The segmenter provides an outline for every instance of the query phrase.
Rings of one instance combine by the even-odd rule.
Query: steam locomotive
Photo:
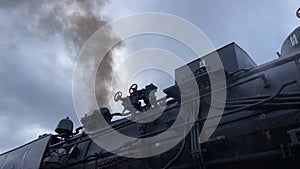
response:
[[[159,168],[168,169],[189,169],[198,168],[202,169],[263,168],[279,169],[300,167],[300,26],[287,37],[283,44],[279,58],[258,67],[248,54],[235,43],[228,44],[216,51],[220,57],[226,77],[227,95],[224,111],[216,129],[210,137],[203,142],[199,142],[200,131],[203,130],[204,122],[207,118],[211,102],[211,86],[206,66],[201,65],[202,60],[198,59],[187,64],[193,74],[192,76],[184,74],[181,67],[175,70],[176,82],[173,86],[163,90],[166,95],[164,99],[157,99],[155,95],[157,88],[153,83],[140,90],[135,83],[130,89],[130,95],[122,98],[122,93],[118,92],[115,96],[115,101],[121,101],[124,108],[123,113],[111,113],[109,109],[104,107],[89,112],[81,120],[83,126],[73,130],[73,123],[69,118],[62,119],[55,130],[56,134],[46,134],[31,142],[0,155],[0,169],[20,168],[25,169],[34,169],[38,168],[45,169],[102,169],[106,168],[127,169],[135,169],[142,168],[155,169]],[[99,146],[91,137],[99,137],[111,131],[103,127],[103,123],[107,123],[115,130],[125,135],[136,138],[146,138],[163,132],[169,129],[176,119],[180,118],[178,111],[183,104],[187,104],[193,99],[193,94],[187,103],[183,103],[182,94],[179,88],[179,83],[189,83],[190,78],[194,78],[198,85],[200,94],[199,113],[189,132],[178,144],[162,154],[150,157],[140,158],[132,158],[109,152]],[[140,123],[131,119],[144,113],[151,117],[155,114],[164,105],[161,115],[148,123]],[[176,132],[169,139],[159,140],[154,143],[149,143],[146,148],[150,150],[172,142],[172,137],[177,137]],[[125,154],[135,150],[130,149],[130,145],[135,143],[130,143],[126,145],[114,145]],[[128,116],[118,120],[112,121],[113,116]],[[188,124],[182,122],[179,127],[183,127]]]

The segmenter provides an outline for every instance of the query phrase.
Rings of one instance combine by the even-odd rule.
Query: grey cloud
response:
[[[221,47],[233,41],[237,42],[240,45],[251,55],[258,64],[261,64],[276,58],[275,52],[279,50],[288,33],[299,25],[299,20],[295,15],[296,10],[300,7],[300,1],[280,1],[264,0],[266,1],[250,0],[243,1],[237,0],[229,0],[225,1],[215,0],[192,0],[188,1],[176,0],[167,0],[163,1],[159,0],[145,1],[136,1],[134,5],[130,6],[130,10],[122,10],[122,6],[130,4],[131,0],[124,0],[122,1],[112,1],[111,9],[106,9],[106,13],[108,13],[117,6],[118,11],[114,12],[113,14],[116,18],[122,16],[137,12],[166,12],[186,19],[194,24],[207,35],[216,47]]]
[[[58,66],[50,56],[43,56],[43,49],[37,49],[33,51],[30,51],[31,45],[35,45],[35,43],[27,43],[26,36],[18,40],[18,43],[22,44],[21,47],[14,47],[16,44],[15,40],[12,40],[14,45],[1,45],[0,48],[0,91],[1,95],[0,100],[0,117],[4,130],[1,130],[0,140],[1,138],[0,152],[24,143],[38,137],[33,134],[44,134],[33,132],[39,128],[32,128],[32,135],[29,135],[28,130],[28,126],[34,125],[46,129],[49,131],[53,131],[58,120],[67,116],[68,116],[75,121],[77,127],[76,116],[73,109],[71,93],[70,89],[71,85],[71,71],[61,70],[64,69]],[[62,71],[66,71],[66,73],[70,75],[68,80],[59,74]]]
[[[82,46],[94,32],[107,23],[107,19],[99,14],[108,1],[106,0],[87,0],[83,1],[79,0],[64,0],[60,1],[44,0],[29,0],[31,1],[21,2],[18,6],[16,2],[4,1],[1,6],[5,7],[15,7],[14,10],[21,10],[20,13],[27,23],[25,23],[27,28],[28,29],[36,34],[41,38],[47,40],[51,40],[56,35],[61,35],[64,39],[65,45],[68,50],[70,57],[75,60]],[[111,80],[113,63],[113,53],[109,52],[103,60],[99,72],[101,75],[101,80],[97,82],[97,88],[100,89],[101,94],[101,98],[98,102],[102,105],[106,105],[108,101],[107,81]],[[105,35],[108,40],[118,38],[110,31]],[[98,46],[105,46],[105,42],[99,42]]]
[[[0,55],[0,117],[1,127],[5,128],[1,131],[0,138],[2,140],[0,146],[0,153],[4,151],[24,143],[37,137],[33,134],[44,134],[37,132],[48,131],[53,131],[59,119],[69,116],[75,122],[75,126],[79,125],[76,115],[73,108],[72,97],[72,67],[63,65],[66,64],[73,64],[80,49],[85,42],[97,29],[106,24],[106,20],[98,13],[108,1],[104,0],[100,1],[89,0],[85,1],[75,0],[54,1],[50,0],[38,1],[39,0],[21,1],[7,1],[5,0],[0,2],[0,20],[4,24],[1,26]],[[101,71],[104,75],[101,82],[105,82],[106,78],[110,77],[113,61],[112,55],[108,54],[104,62],[105,68]],[[111,32],[107,32],[106,39],[115,38]],[[103,104],[107,103],[107,98],[103,95],[103,99]],[[32,130],[33,135],[29,134],[30,126]],[[66,60],[72,63],[61,63]],[[107,89],[102,86],[101,91]]]

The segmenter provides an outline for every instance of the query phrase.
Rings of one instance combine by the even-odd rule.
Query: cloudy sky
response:
[[[25,143],[36,138],[40,134],[52,132],[60,119],[68,116],[74,121],[75,126],[79,126],[72,99],[72,75],[75,61],[81,47],[91,34],[100,26],[115,19],[132,14],[142,12],[165,12],[184,18],[194,24],[205,33],[216,47],[221,47],[233,41],[237,43],[250,54],[256,63],[260,64],[265,63],[276,58],[276,51],[279,51],[282,43],[289,33],[299,25],[300,21],[295,15],[296,10],[300,7],[300,2],[295,0],[283,1],[266,0],[262,1],[256,0],[247,1],[233,0],[224,1],[216,0],[191,0],[187,1],[179,0],[147,0],[143,1],[137,0],[88,0],[89,4],[73,3],[69,0],[55,2],[48,0],[41,1],[35,0],[1,0],[0,5],[0,135],[0,153]],[[129,40],[122,47],[129,53],[137,50],[152,47],[162,48],[184,56],[187,52],[175,42],[169,42],[172,44],[164,45],[165,39],[157,37],[145,37]],[[190,61],[193,57],[185,57],[185,61]],[[150,79],[155,78],[154,74]]]

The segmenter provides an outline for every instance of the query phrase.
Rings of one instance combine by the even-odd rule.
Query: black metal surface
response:
[[[44,136],[27,144],[15,149],[0,155],[0,169],[38,169],[40,166],[41,162],[43,158],[44,152],[45,151],[50,138],[50,135],[46,136]]]
[[[205,67],[201,67],[199,59],[188,64],[194,74],[192,75],[196,78],[201,93],[198,119],[194,124],[183,122],[174,127],[178,128],[193,125],[193,127],[184,140],[172,149],[160,155],[142,159],[132,159],[118,156],[106,151],[94,143],[90,138],[105,137],[105,133],[109,133],[111,129],[103,128],[99,116],[103,116],[106,121],[116,130],[123,134],[133,137],[149,137],[161,133],[170,127],[178,116],[180,106],[188,106],[196,99],[192,97],[182,102],[177,84],[164,90],[167,95],[168,100],[164,99],[158,100],[150,94],[157,87],[150,85],[144,89],[137,90],[137,86],[132,88],[131,94],[125,101],[121,93],[116,94],[115,101],[123,100],[123,104],[128,112],[132,117],[111,122],[112,115],[125,115],[121,113],[111,114],[107,108],[101,108],[89,113],[81,120],[86,131],[82,133],[77,132],[66,138],[59,135],[54,135],[41,142],[44,146],[34,147],[41,141],[35,141],[15,150],[0,156],[0,162],[5,161],[5,166],[19,165],[32,161],[36,156],[24,156],[27,152],[29,146],[31,151],[35,152],[42,161],[40,168],[44,169],[57,168],[75,169],[84,168],[116,168],[120,169],[159,168],[197,168],[206,169],[222,168],[226,169],[239,168],[269,168],[276,169],[289,168],[293,169],[300,165],[300,152],[299,148],[300,132],[300,66],[299,44],[292,45],[289,37],[283,44],[281,57],[263,65],[257,66],[247,54],[233,42],[217,51],[220,56],[226,72],[227,88],[222,90],[227,90],[227,99],[224,114],[213,135],[203,143],[199,144],[198,139],[201,131],[209,128],[203,129],[203,122],[214,117],[207,118],[207,114],[211,104],[211,92],[209,80]],[[145,110],[148,110],[146,118],[156,117],[159,112],[161,103],[167,104],[160,117],[151,122],[143,124],[130,121],[130,118],[136,117]],[[186,74],[179,69],[175,70],[177,83],[190,83],[191,76]],[[158,142],[162,145],[171,143],[173,137],[179,137],[175,134],[166,139],[158,140],[154,143],[149,143],[149,147],[153,146]],[[122,145],[115,146],[120,147],[118,151],[130,152],[133,142]],[[150,98],[155,100],[155,105],[149,104],[143,107],[137,102],[142,100],[148,102]],[[290,36],[294,34],[298,35],[300,31],[300,26]],[[130,109],[128,105],[133,105],[139,112]],[[22,162],[15,160],[21,156],[25,158]],[[45,141],[49,144],[44,152],[46,145]],[[198,111],[193,109],[186,109],[190,111]],[[33,168],[38,168],[36,162]],[[8,158],[9,164],[4,160]]]

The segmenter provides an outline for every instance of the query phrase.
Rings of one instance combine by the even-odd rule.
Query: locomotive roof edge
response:
[[[19,149],[26,146],[38,141],[46,137],[51,136],[53,135],[51,134],[42,134],[44,135],[39,135],[39,137],[27,143],[20,146],[18,146],[2,153],[0,155],[1,156],[11,152]]]

